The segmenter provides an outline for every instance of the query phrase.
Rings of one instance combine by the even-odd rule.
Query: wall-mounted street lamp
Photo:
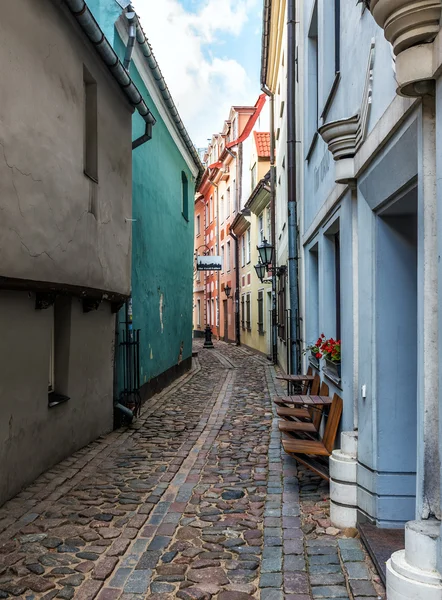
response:
[[[260,259],[257,265],[254,266],[257,275],[261,282],[262,283],[265,276],[267,270],[267,266],[263,263],[262,264],[261,259]]]
[[[266,266],[273,263],[273,258],[274,246],[271,244],[264,238],[261,244],[256,247],[259,253],[259,257],[261,262]]]
[[[257,275],[262,283],[267,271],[271,271],[271,266],[273,262],[274,246],[271,244],[264,238],[260,245],[256,246],[259,254],[259,260],[258,264],[254,266]]]
[[[227,284],[226,286],[225,284],[224,291],[225,293],[227,298],[231,297],[230,296],[231,291],[231,287]]]

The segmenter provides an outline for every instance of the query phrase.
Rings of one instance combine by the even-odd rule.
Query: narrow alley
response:
[[[268,361],[246,349],[217,342],[214,350],[205,350],[197,340],[192,370],[145,404],[140,418],[131,427],[119,429],[97,440],[40,476],[36,481],[0,509],[0,598],[19,597],[27,600],[59,598],[85,600],[181,599],[186,600],[243,600],[254,598],[265,600],[307,600],[311,598],[377,598],[383,591],[359,540],[331,527],[327,518],[328,486],[314,475],[297,469],[296,462],[281,450],[280,436],[270,397],[285,391]]]

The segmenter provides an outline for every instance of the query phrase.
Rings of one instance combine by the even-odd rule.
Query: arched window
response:
[[[188,220],[188,180],[186,174],[182,171],[181,175],[182,185],[182,214],[185,219]]]

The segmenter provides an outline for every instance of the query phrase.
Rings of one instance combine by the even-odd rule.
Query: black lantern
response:
[[[257,246],[259,254],[260,261],[266,266],[272,263],[274,247],[264,238],[261,244]]]
[[[231,287],[227,284],[226,286],[225,284],[224,291],[225,293],[227,298],[231,297],[230,296],[231,291]]]
[[[262,283],[265,276],[267,268],[267,266],[260,261],[257,265],[254,266],[256,273]]]

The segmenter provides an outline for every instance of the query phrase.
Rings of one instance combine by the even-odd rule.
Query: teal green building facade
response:
[[[145,55],[151,46],[141,44],[137,38],[131,59],[130,74],[157,122],[152,129],[151,139],[133,150],[133,212],[127,222],[132,228],[132,294],[133,328],[140,330],[140,378],[142,399],[146,398],[190,367],[192,353],[194,202],[195,185],[202,171],[198,155],[190,141],[170,96],[165,98],[164,88],[168,91],[160,71],[153,68],[156,59],[148,61]],[[128,22],[122,9],[115,0],[89,0],[88,5],[122,61],[125,57],[128,34]],[[145,122],[134,112],[133,119],[133,141],[145,134]],[[125,308],[120,313],[120,334],[125,320]],[[117,386],[121,388],[123,375],[119,371]],[[145,37],[139,26],[138,37]]]

